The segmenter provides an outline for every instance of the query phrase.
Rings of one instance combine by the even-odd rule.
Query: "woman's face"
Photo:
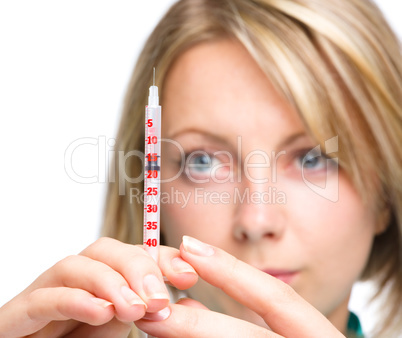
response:
[[[376,230],[375,217],[364,205],[351,183],[337,167],[336,162],[325,157],[325,149],[321,149],[322,154],[305,155],[319,144],[309,137],[301,120],[293,108],[279,95],[247,52],[241,45],[227,39],[194,46],[177,59],[167,76],[163,91],[162,136],[173,141],[162,144],[162,177],[165,181],[162,185],[162,231],[167,245],[179,247],[183,235],[189,235],[223,249],[249,264],[290,284],[298,293],[335,323],[347,317],[347,304],[352,286],[365,266]],[[201,281],[188,293],[210,308],[259,323],[253,313],[235,304],[220,291]],[[328,145],[332,152],[338,146],[335,138]]]

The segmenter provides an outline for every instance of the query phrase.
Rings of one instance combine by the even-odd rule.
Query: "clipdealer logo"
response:
[[[126,187],[127,183],[141,183],[143,179],[143,167],[139,177],[130,177],[125,170],[127,160],[134,156],[143,164],[144,160],[144,153],[137,150],[127,151],[114,151],[115,139],[104,136],[96,137],[84,137],[71,142],[65,150],[64,159],[64,166],[67,176],[74,181],[81,184],[116,182],[115,168],[108,167],[113,157],[117,159],[119,194],[124,195],[129,191]],[[339,200],[339,179],[338,158],[333,156],[338,150],[338,135],[325,141],[325,151],[318,145],[309,151],[304,158],[301,167],[301,174],[304,184],[312,191],[318,195],[330,201],[335,202]],[[230,176],[230,182],[236,179],[239,183],[244,178],[254,184],[264,184],[269,181],[267,177],[257,178],[251,176],[250,169],[257,168],[270,168],[270,183],[277,183],[277,172],[276,163],[279,157],[287,153],[284,151],[267,153],[261,150],[255,150],[246,155],[241,163],[242,146],[241,137],[237,137],[237,153],[235,158],[230,153],[225,152],[231,162],[235,163],[237,157],[237,166],[240,170],[234,175]],[[186,165],[190,168],[191,164],[186,164],[186,158],[185,151],[179,143],[173,140],[161,139],[162,142],[168,142],[174,145],[180,153],[182,163],[180,169],[171,177],[161,180],[161,183],[172,182],[184,173],[194,184],[211,182],[218,183],[225,183],[229,181],[229,177],[222,180],[212,175],[206,179],[200,180],[194,177],[185,169]],[[232,192],[238,201],[258,201],[264,203],[264,199],[268,201],[268,194],[270,194],[270,203],[286,203],[286,194],[273,187],[262,194],[245,189],[247,195],[243,199],[239,189]],[[326,171],[326,179],[320,185],[308,179],[305,169],[305,161],[324,156],[327,162]],[[81,157],[97,159],[96,168],[91,175],[85,175],[79,170],[80,164],[77,158],[80,153]],[[263,159],[262,163],[253,163],[250,159],[257,156]],[[222,199],[223,204],[227,199],[225,193],[217,199]],[[211,192],[208,200],[215,199],[215,193]],[[217,172],[215,168],[211,162],[211,173]],[[202,196],[206,196],[205,188]]]

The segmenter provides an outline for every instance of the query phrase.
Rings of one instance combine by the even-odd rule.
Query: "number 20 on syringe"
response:
[[[149,89],[148,105],[145,110],[145,147],[144,170],[144,222],[143,241],[144,249],[152,256],[155,261],[158,261],[159,253],[160,229],[160,179],[161,145],[160,141],[161,135],[161,106],[159,105],[158,88],[155,84],[155,68],[153,85]]]

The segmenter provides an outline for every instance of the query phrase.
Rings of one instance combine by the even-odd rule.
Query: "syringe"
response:
[[[153,258],[157,263],[159,258],[160,232],[160,183],[161,141],[161,107],[159,103],[158,88],[155,84],[155,67],[153,70],[153,84],[149,89],[148,105],[145,110],[145,148],[144,171],[144,221],[143,242],[144,248]]]

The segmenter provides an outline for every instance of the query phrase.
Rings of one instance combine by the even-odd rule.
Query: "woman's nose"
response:
[[[244,241],[257,242],[263,239],[269,239],[274,240],[278,239],[283,235],[285,228],[285,205],[286,201],[282,198],[278,197],[278,191],[270,184],[262,184],[254,183],[246,186],[239,195],[244,199],[239,198],[235,213],[233,228],[233,234],[237,241]]]

